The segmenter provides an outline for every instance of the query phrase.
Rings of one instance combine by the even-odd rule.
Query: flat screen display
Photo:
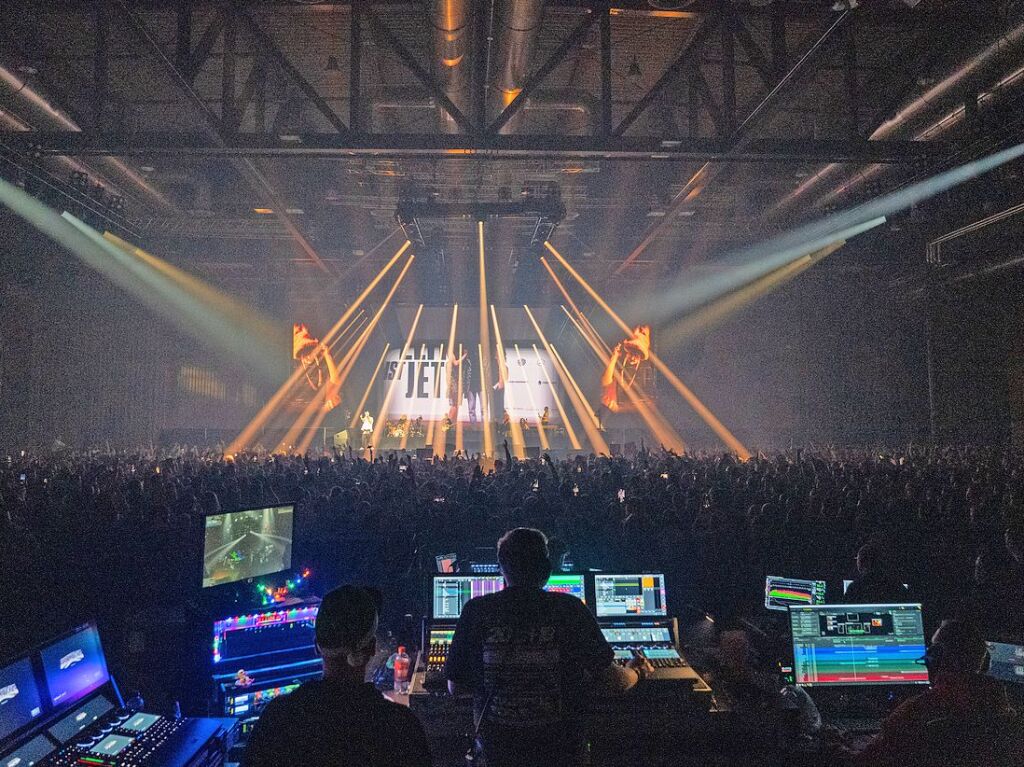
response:
[[[99,694],[71,712],[48,729],[50,735],[63,744],[74,738],[77,734],[115,707],[103,694]]]
[[[921,660],[926,649],[920,604],[866,604],[849,605],[791,606],[789,611],[792,635],[796,684],[803,686],[850,686],[928,684],[930,675]]]
[[[210,515],[205,518],[205,526],[202,587],[207,588],[249,579],[289,569],[292,559],[294,505],[279,506]]]
[[[774,576],[767,576],[765,587],[765,607],[770,610],[783,611],[787,610],[790,605],[817,605],[826,603],[826,582],[821,580],[809,580],[789,578]]]
[[[62,706],[81,699],[107,682],[109,678],[106,661],[95,624],[87,624],[78,628],[68,636],[44,647],[40,652],[45,680],[49,693],[50,700],[54,706]]]
[[[658,617],[667,615],[665,578],[663,574],[617,574],[613,575],[599,574],[594,576],[595,582],[596,616],[600,618],[605,617]]]
[[[1018,684],[1024,684],[1024,645],[995,642],[987,642],[990,659],[988,675],[1003,682]]]
[[[55,750],[55,746],[44,735],[39,735],[12,751],[0,756],[0,767],[31,767],[37,764]]]
[[[24,658],[0,669],[0,741],[27,725],[42,713],[42,698],[33,671],[30,658]]]

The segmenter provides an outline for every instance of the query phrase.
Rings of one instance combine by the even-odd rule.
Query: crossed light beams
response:
[[[243,324],[238,323],[231,313],[238,306],[220,302],[228,297],[210,288],[201,298],[146,262],[115,246],[90,227],[69,215],[63,216],[17,187],[0,178],[0,202],[47,237],[65,248],[83,263],[126,292],[155,313],[206,345],[243,364],[264,381],[278,380],[283,368],[275,361],[282,358],[288,347],[287,335],[278,329],[263,337],[256,336]]]
[[[613,374],[621,390],[625,392],[632,405],[661,444],[678,452],[685,451],[685,443],[675,430],[661,414],[653,402],[647,402],[636,392],[635,388],[624,381],[620,371],[615,370]],[[576,313],[576,318],[562,307],[577,330],[591,348],[602,365],[602,370],[607,370],[611,357],[611,349],[574,301],[562,282],[546,259],[542,255],[540,260],[558,289]]]
[[[544,426],[538,417],[537,423],[537,427],[540,445],[541,449],[546,451],[550,448]],[[537,413],[537,405],[533,393],[532,386],[527,386],[526,389],[532,412]],[[518,359],[522,359],[522,354],[517,343],[513,344]]]
[[[389,383],[375,422],[371,442],[371,450],[377,451],[383,431],[385,418],[398,381],[404,368],[404,362],[412,343],[423,309],[423,304],[419,304],[418,308],[399,356],[395,374]]]
[[[675,430],[661,414],[653,402],[646,402],[636,391],[634,386],[627,386],[620,371],[616,370],[614,374],[620,389],[625,392],[631,403],[659,442],[666,447],[680,453],[685,451],[685,443]],[[610,354],[597,342],[601,340],[598,334],[594,339],[581,323],[584,318],[578,321],[563,305],[563,310],[576,329],[592,349],[601,364],[602,371],[608,368],[610,361]]]
[[[498,370],[500,387],[504,395],[505,405],[505,411],[512,404],[511,389],[508,382],[508,371],[501,333],[494,303],[490,307],[495,335],[495,344],[498,362]],[[512,438],[512,454],[517,458],[525,458],[525,440],[519,420],[510,418],[508,429]]]
[[[696,312],[681,318],[660,333],[661,342],[664,347],[672,347],[699,332],[705,332],[719,323],[732,314],[749,305],[761,297],[781,287],[845,245],[846,240],[841,240],[833,244],[806,255],[705,306]]]
[[[1024,156],[1024,142],[970,162],[856,206],[819,219],[778,236],[739,250],[721,261],[726,271],[714,278],[694,281],[690,275],[677,279],[657,295],[644,297],[644,313],[650,323],[659,324],[718,297],[786,264],[794,259],[842,239],[847,240],[884,222],[886,218],[1012,161]]]
[[[339,371],[338,380],[331,387],[330,391],[323,386],[312,399],[289,431],[291,438],[285,437],[274,452],[286,451],[300,431],[308,425],[309,429],[303,440],[298,443],[297,450],[298,454],[304,454],[315,434],[315,430],[324,420],[328,411],[322,405],[328,396],[334,396],[344,383],[394,295],[416,256],[411,255],[367,326],[355,341],[338,365]]]
[[[235,453],[251,444],[258,433],[272,415],[280,406],[289,392],[303,375],[302,367],[298,366],[243,430],[228,447],[226,452]],[[390,259],[324,336],[313,353],[321,354],[335,338],[337,334],[391,268],[411,245],[410,241],[406,240]],[[411,255],[406,269],[415,257]]]
[[[653,350],[650,350],[650,360],[658,370],[716,434],[723,443],[743,460],[747,460],[751,454],[678,377],[668,367]],[[590,285],[565,259],[549,242],[545,241],[545,246],[603,309],[628,336],[633,331]]]
[[[353,412],[353,417],[349,425],[350,430],[354,429],[366,404],[373,385],[377,380],[377,376],[385,360],[387,353],[390,348],[390,342],[386,342],[380,357],[372,373],[357,407]]]
[[[598,454],[609,454],[609,449],[606,442],[587,412],[587,408],[580,399],[558,361],[556,355],[529,307],[524,304],[524,309],[545,349],[578,416],[594,452]],[[545,366],[541,366],[561,415],[573,449],[579,450],[581,446],[562,405]],[[534,345],[535,353],[538,348]]]

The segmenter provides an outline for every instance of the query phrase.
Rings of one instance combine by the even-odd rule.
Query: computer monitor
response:
[[[565,573],[553,573],[550,577],[545,587],[546,591],[551,592],[564,593],[576,597],[586,604],[585,589],[585,579],[583,574]]]
[[[851,579],[843,579],[843,592],[845,596],[850,586],[854,581]],[[903,583],[903,587],[909,590],[909,584]]]
[[[455,572],[455,567],[457,560],[457,556],[454,552],[447,554],[443,554],[435,556],[435,561],[437,572],[450,574]]]
[[[818,605],[826,603],[826,582],[821,580],[810,580],[789,578],[777,576],[767,576],[765,587],[765,607],[770,610],[785,611],[792,605]]]
[[[504,578],[499,575],[434,575],[432,587],[432,615],[435,620],[457,620],[460,616],[463,608],[470,599],[503,590],[505,586]],[[570,594],[585,603],[585,578],[584,574],[560,573],[553,573],[544,587],[546,591]]]
[[[432,591],[432,612],[434,620],[457,620],[460,616],[463,608],[470,599],[487,594],[495,593],[505,588],[504,578],[499,575],[437,575],[433,578]]]
[[[925,653],[924,630],[920,604],[866,604],[862,605],[794,605],[789,608],[796,684],[807,687],[830,686],[889,686],[911,684],[929,684],[929,674],[922,660]]]
[[[94,623],[89,623],[78,627],[65,636],[43,647],[40,652],[43,672],[50,700],[55,707],[67,705],[81,699],[107,682],[110,678],[98,631]]]
[[[291,567],[294,511],[294,505],[275,506],[208,515],[205,520],[202,587],[207,588],[249,579],[286,570]]]
[[[29,724],[43,713],[43,698],[32,667],[31,658],[25,657],[0,668],[0,742]]]
[[[247,613],[225,617],[214,622],[212,652],[214,665],[225,664],[233,671],[239,668],[254,669],[253,660],[257,656],[261,667],[279,658],[305,653],[312,657],[315,653],[315,621],[320,605],[303,606]]]
[[[595,612],[597,617],[658,617],[667,615],[665,576],[660,574],[598,574],[594,575],[595,593]]]
[[[996,642],[987,642],[990,659],[988,675],[1002,682],[1024,685],[1024,645]]]

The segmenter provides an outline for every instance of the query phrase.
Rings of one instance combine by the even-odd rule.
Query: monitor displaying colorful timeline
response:
[[[667,615],[665,578],[663,574],[616,574],[612,575],[598,574],[594,576],[595,590],[595,610],[597,618],[608,617],[658,617]]]
[[[776,576],[767,576],[765,587],[765,607],[770,610],[785,611],[792,605],[815,605],[826,604],[826,582],[819,580],[809,580],[788,578]]]
[[[580,574],[560,573],[554,573],[550,577],[545,589],[547,591],[567,594],[575,597],[586,604],[584,575]]]
[[[472,598],[498,592],[505,588],[504,576],[496,575],[450,575],[452,576],[434,576],[432,591],[433,619],[438,620],[457,620],[467,602]],[[564,593],[576,597],[585,603],[585,578],[584,574],[560,573],[553,573],[545,587],[546,591]]]
[[[505,588],[503,576],[475,575],[453,575],[449,576],[434,576],[432,602],[434,620],[458,620],[463,608],[470,599],[487,594],[495,593]]]
[[[928,672],[922,661],[926,649],[920,604],[869,604],[865,605],[794,605],[789,608],[793,643],[795,682],[802,686],[837,686],[925,684],[929,682]]]

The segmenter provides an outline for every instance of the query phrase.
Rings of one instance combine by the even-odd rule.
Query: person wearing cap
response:
[[[498,559],[507,587],[501,591],[472,599],[463,608],[450,648],[445,672],[452,694],[473,694],[478,741],[488,767],[570,767],[582,763],[586,742],[583,718],[584,701],[596,688],[619,693],[632,687],[653,670],[648,660],[638,657],[627,668],[614,665],[614,654],[589,610],[579,599],[570,595],[543,591],[552,571],[546,538],[538,529],[515,528],[498,541]]]
[[[323,659],[323,679],[305,683],[292,693],[271,701],[260,716],[249,740],[243,761],[244,767],[280,767],[284,765],[301,765],[305,767],[429,767],[431,760],[428,744],[421,724],[408,708],[389,701],[371,684],[365,682],[367,664],[376,652],[376,636],[381,599],[378,592],[352,586],[342,586],[327,594],[320,605],[315,626],[316,646]]]

